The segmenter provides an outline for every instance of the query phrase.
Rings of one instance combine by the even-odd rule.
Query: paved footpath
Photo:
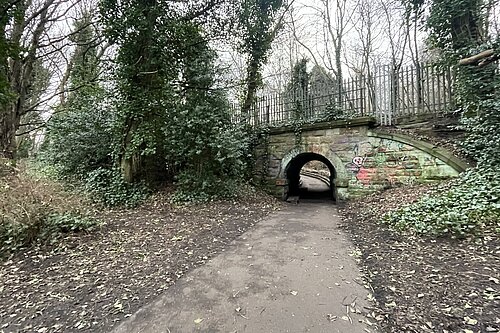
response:
[[[234,242],[228,249],[205,265],[187,274],[154,302],[140,310],[114,330],[113,333],[224,332],[232,333],[251,332],[326,332],[359,333],[374,332],[373,328],[364,324],[365,317],[355,312],[373,306],[366,299],[369,292],[363,287],[359,278],[361,274],[353,257],[353,247],[340,227],[337,209],[333,204],[308,202],[297,205],[290,205],[261,222]]]

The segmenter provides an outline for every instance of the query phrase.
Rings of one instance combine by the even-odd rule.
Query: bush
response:
[[[197,202],[207,202],[213,200],[234,198],[238,196],[242,184],[236,180],[228,178],[223,180],[212,174],[205,174],[200,177],[188,171],[184,171],[179,174],[176,184],[177,188],[172,198],[173,202],[188,202],[192,203]]]
[[[23,172],[0,178],[0,253],[4,254],[16,251],[36,243],[41,244],[51,244],[55,242],[65,233],[90,230],[99,223],[87,216],[85,203],[77,196],[64,191],[60,185],[51,181],[34,178]]]
[[[145,200],[149,194],[149,189],[142,183],[134,183],[132,184],[126,183],[118,170],[100,168],[90,172],[84,181],[84,189],[92,196],[95,201],[100,202],[108,206],[118,206],[122,205],[128,207],[135,207]]]
[[[473,169],[463,174],[458,180],[454,181],[450,189],[438,196],[434,195],[424,197],[417,202],[385,215],[383,221],[401,230],[407,230],[419,234],[435,236],[449,235],[455,237],[464,237],[468,234],[481,232],[486,229],[500,233],[500,174],[495,171]]]

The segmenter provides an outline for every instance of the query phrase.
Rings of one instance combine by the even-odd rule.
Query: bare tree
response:
[[[309,13],[306,20],[299,21],[297,18],[291,20],[291,27],[297,42],[305,51],[313,61],[320,68],[324,68],[329,72],[334,74],[337,93],[339,98],[338,103],[342,104],[343,88],[343,83],[345,62],[343,61],[345,49],[345,38],[353,28],[355,16],[354,14],[358,4],[358,0],[316,0],[309,4],[302,4],[298,10]],[[311,34],[316,36],[311,38]]]
[[[56,102],[59,95],[62,102],[67,91],[66,80],[71,67],[69,62],[71,50],[75,46],[75,42],[70,39],[71,35],[77,33],[72,28],[73,23],[81,13],[84,0],[24,0],[11,3],[16,8],[16,15],[3,26],[3,33],[9,43],[24,51],[16,55],[0,60],[7,66],[9,87],[13,97],[8,102],[1,105],[0,114],[0,156],[11,159],[15,158],[17,148],[16,135],[21,136],[44,125],[40,114],[47,112],[50,105]],[[40,82],[40,75],[48,77]],[[101,43],[100,39],[91,43]],[[90,1],[87,5],[95,5]],[[45,85],[39,84],[45,81]],[[24,129],[19,132],[20,127]]]

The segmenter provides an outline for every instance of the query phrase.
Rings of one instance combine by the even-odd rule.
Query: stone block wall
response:
[[[309,129],[302,132],[299,146],[295,144],[296,138],[293,132],[280,131],[276,133],[271,133],[267,150],[267,159],[268,171],[266,176],[269,186],[276,194],[280,194],[280,188],[275,185],[277,180],[286,178],[286,169],[292,159],[302,153],[315,153],[325,157],[335,166],[336,176],[335,182],[338,198],[345,199],[361,196],[385,188],[429,182],[457,177],[466,166],[452,156],[427,144],[399,136],[388,135],[371,130],[368,124],[351,127],[336,127],[332,124],[331,128]],[[257,156],[264,150],[261,146],[257,151]]]

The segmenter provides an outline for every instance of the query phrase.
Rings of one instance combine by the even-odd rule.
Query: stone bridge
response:
[[[284,198],[299,195],[300,179],[300,172],[304,165],[312,161],[322,162],[329,170],[330,187],[329,196],[334,200],[341,200],[364,195],[389,187],[431,182],[456,177],[468,167],[468,165],[448,151],[425,142],[416,140],[404,135],[387,133],[375,127],[375,120],[371,118],[359,118],[351,120],[326,122],[302,126],[295,130],[291,127],[272,128],[264,142],[255,149],[256,156],[255,175],[264,183],[271,192]]]

